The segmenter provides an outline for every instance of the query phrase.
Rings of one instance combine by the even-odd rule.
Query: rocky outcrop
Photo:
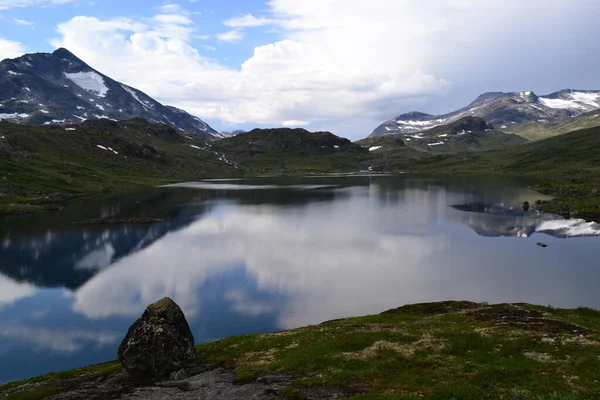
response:
[[[129,329],[118,350],[118,357],[125,370],[130,374],[138,378],[151,379],[157,377],[164,377],[187,366],[195,358],[194,339],[187,321],[180,307],[171,299],[167,297],[148,306],[143,314]]]

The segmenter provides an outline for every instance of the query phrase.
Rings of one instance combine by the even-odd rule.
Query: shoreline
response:
[[[375,315],[347,318],[270,334],[255,334],[225,338],[196,346],[196,359],[180,380],[136,381],[126,375],[118,362],[111,362],[0,385],[0,395],[9,400],[53,398],[85,399],[104,398],[204,398],[213,389],[223,393],[243,393],[257,399],[329,399],[350,397],[358,399],[385,399],[516,398],[525,400],[596,399],[600,389],[596,374],[600,366],[600,311],[587,308],[559,309],[521,303],[492,305],[462,300],[407,305]]]
[[[538,183],[527,188],[541,194],[555,196],[553,200],[545,201],[536,208],[540,211],[561,216],[568,218],[579,218],[591,222],[600,222],[600,180],[563,183],[564,178],[553,176],[553,182]],[[69,194],[57,192],[50,195],[41,195],[36,198],[17,198],[11,203],[0,202],[0,218],[5,217],[58,212],[77,201],[83,201],[106,196],[111,196],[129,193],[144,189],[179,183],[182,180],[157,180],[156,184],[133,185],[127,188],[116,188],[73,194]],[[315,173],[314,177],[339,176],[414,176],[433,175],[423,171],[408,171],[399,172],[382,172],[378,171],[371,174],[360,172]],[[537,180],[534,175],[520,175],[495,172],[459,172],[453,171],[451,176],[475,176],[516,177]],[[267,177],[312,177],[312,174],[284,174],[282,175],[270,175]],[[226,179],[238,179],[263,178],[265,175],[243,175],[236,178],[223,178]],[[201,181],[207,179],[213,180],[222,178],[216,177],[210,178],[197,178]],[[432,176],[450,176],[450,173],[444,174],[437,173]]]

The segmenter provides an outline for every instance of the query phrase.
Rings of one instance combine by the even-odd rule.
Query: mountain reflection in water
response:
[[[579,219],[566,219],[562,216],[540,213],[531,209],[525,210],[526,207],[517,207],[500,204],[471,203],[451,206],[455,209],[469,213],[468,220],[468,225],[481,236],[496,237],[502,236],[511,237],[521,237],[526,238],[537,232],[560,238],[588,236],[600,236],[600,224]]]

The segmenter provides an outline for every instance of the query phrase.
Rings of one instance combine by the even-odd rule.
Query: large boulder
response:
[[[143,314],[129,329],[127,334],[121,343],[118,350],[118,357],[125,370],[135,377],[148,379],[165,376],[186,366],[195,359],[194,339],[187,321],[180,307],[171,299],[167,297],[148,306]]]

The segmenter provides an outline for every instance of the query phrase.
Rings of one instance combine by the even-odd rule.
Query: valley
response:
[[[452,175],[459,174],[504,174],[534,177],[540,192],[558,196],[544,209],[568,216],[599,217],[600,159],[598,155],[600,127],[600,90],[562,90],[543,97],[529,91],[509,93],[495,92],[483,94],[464,108],[442,115],[431,115],[415,111],[403,114],[378,126],[369,137],[353,142],[328,132],[312,132],[297,128],[256,129],[246,132],[239,130],[219,133],[199,118],[179,109],[161,104],[140,91],[112,79],[95,70],[66,49],[61,48],[52,53],[37,53],[0,61],[0,214],[14,214],[60,209],[66,201],[139,187],[213,178],[372,172]]]

